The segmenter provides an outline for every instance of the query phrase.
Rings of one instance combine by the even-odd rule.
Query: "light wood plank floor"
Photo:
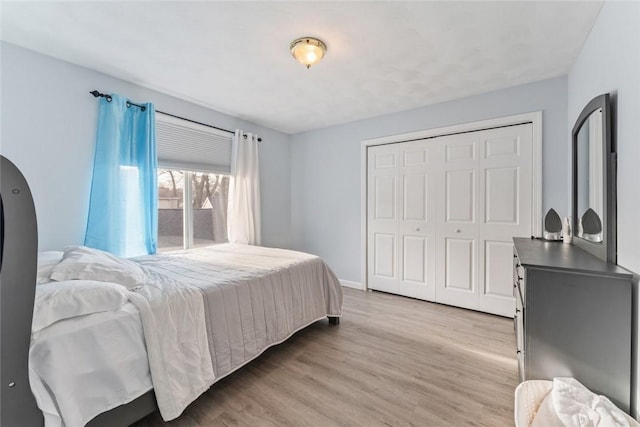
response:
[[[511,319],[380,293],[345,289],[344,313],[340,326],[329,326],[327,320],[322,320],[299,332],[286,342],[271,349],[242,369],[217,383],[187,409],[180,418],[165,424],[157,412],[136,423],[135,427],[176,426],[485,426],[493,427],[513,426],[513,392],[517,384],[517,371],[513,328]]]

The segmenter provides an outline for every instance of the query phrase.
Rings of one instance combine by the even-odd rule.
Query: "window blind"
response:
[[[158,162],[159,166],[165,168],[201,172],[230,173],[232,139],[233,135],[229,133],[162,114],[156,112],[156,138]]]

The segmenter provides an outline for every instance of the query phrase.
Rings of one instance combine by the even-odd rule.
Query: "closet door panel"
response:
[[[437,206],[436,257],[436,301],[467,308],[477,308],[477,289],[478,277],[477,260],[478,256],[477,207],[479,180],[477,171],[478,157],[478,136],[474,133],[467,133],[436,138],[442,147],[443,156],[441,160],[440,179],[436,202]]]
[[[445,238],[445,281],[444,286],[448,289],[452,289],[465,292],[474,293],[474,241],[470,239]]]
[[[513,269],[512,265],[513,253],[513,246],[512,242],[485,240],[484,245],[484,295],[510,299],[513,299]],[[510,308],[513,311],[515,305]]]
[[[478,210],[481,216],[479,231],[479,298],[478,309],[500,315],[513,316],[515,301],[512,291],[513,284],[510,269],[513,248],[512,236],[531,237],[531,227],[532,171],[531,167],[532,145],[532,124],[524,124],[479,132],[480,140],[478,173],[482,176],[480,184],[484,189],[484,194],[479,203]]]
[[[445,172],[445,222],[450,224],[453,223],[473,223],[475,216],[475,170],[450,170]]]
[[[403,244],[402,248],[403,252],[402,279],[405,282],[421,285],[426,283],[426,275],[427,269],[426,265],[427,253],[426,246],[427,240],[425,236],[407,235],[403,235]]]
[[[399,170],[399,178],[402,184],[402,188],[399,201],[400,210],[399,233],[399,266],[401,270],[399,278],[399,293],[406,296],[433,301],[435,297],[434,244],[435,224],[436,224],[433,192],[435,188],[435,181],[432,175],[432,164],[435,156],[433,144],[428,140],[423,141],[415,141],[399,144],[401,164]]]
[[[427,219],[428,187],[427,176],[423,171],[418,173],[408,174],[403,176],[403,221],[414,221],[426,223]]]
[[[375,176],[373,182],[373,205],[374,203],[373,216],[373,220],[387,220],[394,221],[396,218],[395,193],[396,185],[396,176],[389,176],[383,175],[381,176]]]
[[[490,168],[485,170],[485,224],[508,225],[518,224],[520,191],[519,184],[519,167],[506,167]]]
[[[367,262],[368,266],[367,277],[369,288],[394,293],[398,293],[398,222],[399,218],[398,199],[398,170],[399,166],[398,147],[393,145],[370,147],[368,151],[367,192],[368,199],[367,214],[368,227]]]
[[[374,262],[373,261],[374,272],[374,276],[382,278],[393,279],[396,277],[395,258],[396,236],[392,233],[385,233],[375,232],[373,236]]]

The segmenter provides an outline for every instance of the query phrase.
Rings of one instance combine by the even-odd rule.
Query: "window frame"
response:
[[[193,171],[183,171],[185,183],[183,191],[183,249],[189,249],[193,248],[193,205],[192,201],[193,189]]]
[[[182,250],[186,250],[195,248],[194,241],[194,213],[193,198],[194,174],[199,173],[231,177],[229,173],[223,173],[215,171],[189,171],[176,168],[166,167],[159,167],[157,173],[159,174],[161,170],[168,170],[176,172],[181,172],[183,176],[182,203],[183,220],[182,223],[182,233],[183,241]],[[158,229],[158,251],[162,251],[163,248],[159,246],[160,240],[160,235]],[[214,240],[211,244],[217,244]]]

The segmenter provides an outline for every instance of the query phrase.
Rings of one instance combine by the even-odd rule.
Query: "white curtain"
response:
[[[260,245],[261,232],[260,227],[260,195],[257,135],[236,130],[233,142],[232,157],[227,226],[229,242],[243,244]]]

